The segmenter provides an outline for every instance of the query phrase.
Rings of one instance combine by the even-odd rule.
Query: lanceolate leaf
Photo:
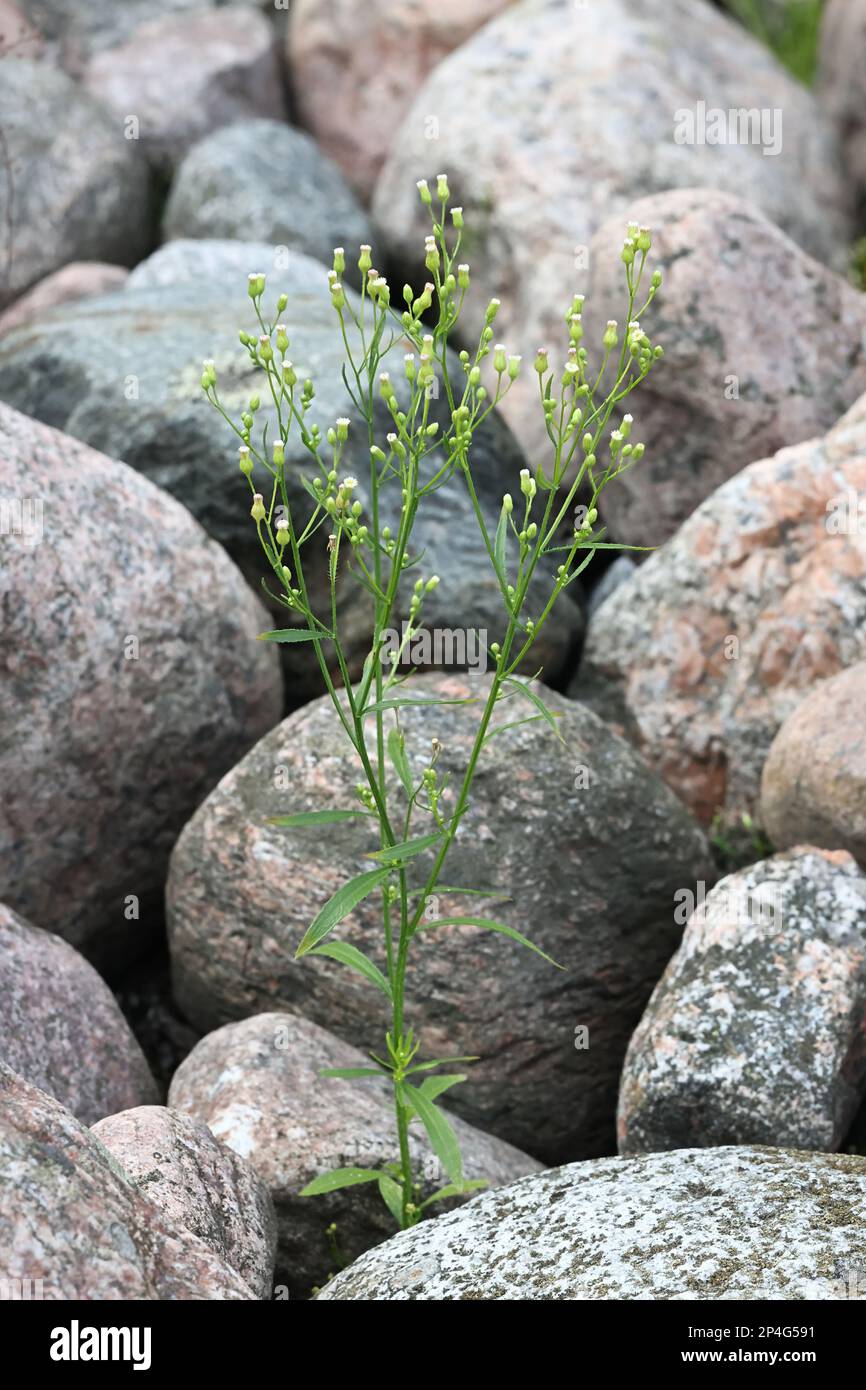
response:
[[[414,698],[408,697],[404,698],[387,698],[369,705],[364,710],[365,715],[376,712],[412,706],[431,706],[458,705],[478,703],[477,697],[439,699],[418,697]]]
[[[424,1126],[434,1151],[454,1184],[462,1185],[463,1179],[462,1161],[457,1137],[449,1120],[421,1090],[407,1083],[403,1083],[400,1088],[401,1096],[405,1097],[405,1102],[416,1114]]]
[[[363,953],[357,948],[349,943],[341,941],[333,941],[312,947],[308,953],[329,957],[354,969],[375,985],[391,1000],[391,991],[388,981],[380,969]]]
[[[506,677],[506,683],[520,692],[529,700],[538,711],[540,715],[548,724],[560,740],[564,742],[556,722],[561,716],[558,712],[554,713],[549,710],[537,694],[524,682],[514,677]]]
[[[408,796],[412,797],[414,790],[409,764],[405,754],[403,734],[399,729],[395,728],[388,733],[387,743],[388,755]]]
[[[507,581],[505,569],[508,514],[505,503],[503,501],[494,541],[494,562],[499,577],[505,585]]]
[[[507,924],[480,917],[459,916],[450,918],[419,922],[418,930],[427,929],[443,926],[470,926],[487,929],[496,932],[516,941],[533,951],[558,969],[565,969],[517,930]]]
[[[431,1101],[455,1085],[466,1081],[466,1074],[441,1074],[434,1076],[429,1076],[421,1083],[419,1090]]]
[[[290,828],[308,826],[315,826],[348,821],[358,818],[373,818],[372,813],[360,810],[341,809],[304,812],[269,818],[266,823],[281,827]]]
[[[380,1193],[384,1201],[397,1223],[402,1226],[403,1216],[403,1194],[397,1182],[393,1178],[382,1174],[379,1178],[378,1184]]]
[[[400,862],[423,853],[439,843],[442,837],[441,831],[422,836],[370,853],[367,857],[375,859],[383,863],[391,863]]]
[[[280,643],[294,643],[318,640],[332,639],[330,633],[323,631],[312,632],[307,629],[296,627],[285,629],[268,631],[258,635],[258,640]]]
[[[382,1172],[353,1167],[332,1170],[314,1179],[303,1188],[299,1195],[304,1197],[325,1194],[346,1187],[374,1181],[378,1182],[382,1176]]]
[[[464,1195],[471,1191],[482,1189],[488,1187],[488,1181],[483,1179],[464,1181],[461,1185],[449,1184],[435,1192],[421,1204],[420,1210],[424,1210],[433,1203],[454,1197]]]
[[[368,871],[350,880],[341,887],[323,907],[305,934],[295,954],[296,959],[300,958],[312,949],[370,893],[385,880],[390,870],[386,867]]]
[[[333,1068],[323,1069],[319,1074],[324,1077],[335,1079],[356,1079],[379,1078],[383,1076],[382,1070],[378,1068],[357,1067],[355,1068]]]

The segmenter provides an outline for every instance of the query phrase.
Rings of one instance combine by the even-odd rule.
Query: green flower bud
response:
[[[364,243],[360,248],[360,255],[358,263],[358,268],[364,276],[372,268],[371,247]]]
[[[244,475],[248,477],[252,474],[253,468],[253,463],[250,457],[250,451],[248,447],[244,445],[239,447],[238,453],[239,455],[239,464],[240,470]]]
[[[270,338],[266,335],[259,336],[259,355],[263,361],[268,362],[273,359],[273,350]]]
[[[464,224],[463,211],[462,207],[454,207],[451,211],[452,222],[455,228],[459,230],[463,228]]]
[[[522,359],[520,355],[511,355],[508,360],[508,365],[507,369],[509,378],[512,382],[518,378],[520,371]]]
[[[487,325],[491,324],[495,318],[501,305],[501,301],[496,297],[490,301],[486,311],[485,321]]]
[[[338,278],[342,276],[345,270],[345,259],[344,248],[340,247],[334,249],[333,258],[333,269]]]
[[[450,191],[446,174],[439,174],[437,177],[437,196],[442,201],[447,201],[450,196]]]
[[[257,523],[265,519],[266,515],[266,510],[264,504],[262,494],[254,494],[253,503],[251,509],[251,515]]]
[[[498,374],[504,373],[507,365],[506,349],[503,344],[497,344],[494,349],[493,363],[494,369]]]
[[[297,376],[292,365],[291,361],[283,363],[283,380],[286,385],[293,387],[297,381]]]
[[[547,349],[541,348],[537,352],[534,364],[534,369],[539,375],[543,375],[549,368]]]
[[[281,293],[277,302],[277,313],[282,313],[288,305],[288,295],[285,293]]]
[[[348,418],[341,417],[336,420],[337,432],[337,439],[341,442],[346,442],[348,435],[350,422]]]
[[[274,441],[273,448],[273,462],[278,467],[282,467],[285,461],[285,446],[283,440],[279,439]]]
[[[255,413],[260,407],[261,403],[259,395],[253,395],[249,401],[249,408],[250,412]]]
[[[265,274],[255,272],[248,275],[248,293],[250,298],[254,300],[259,298],[263,295],[265,287]]]
[[[651,248],[652,242],[651,234],[649,229],[645,227],[640,227],[636,241],[637,249],[645,253]]]
[[[417,186],[422,203],[428,206],[432,204],[432,198],[427,181],[422,179],[417,182]]]
[[[465,263],[458,264],[458,273],[457,282],[460,289],[465,291],[469,287],[470,281],[470,274],[469,265]]]
[[[426,581],[425,589],[427,592],[431,592],[437,588],[440,582],[439,576],[434,574]]]
[[[275,537],[278,545],[282,548],[287,544],[290,538],[289,533],[288,521],[285,519],[280,519],[276,525]]]
[[[513,510],[513,499],[510,493],[506,493],[503,497],[503,507],[506,513],[510,515]]]
[[[279,323],[276,328],[275,337],[277,347],[281,354],[285,353],[289,346],[289,339],[286,330],[285,325]]]

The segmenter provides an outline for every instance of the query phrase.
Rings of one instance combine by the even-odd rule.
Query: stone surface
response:
[[[356,1166],[377,1169],[396,1160],[392,1090],[386,1080],[355,1081],[320,1076],[323,1068],[370,1065],[368,1057],[309,1021],[287,1013],[265,1013],[222,1028],[204,1038],[177,1071],[170,1092],[170,1105],[204,1122],[223,1143],[249,1161],[270,1188],[279,1221],[278,1285],[285,1279],[292,1297],[307,1297],[335,1269],[327,1228],[336,1222],[336,1244],[345,1262],[394,1233],[395,1223],[373,1184],[339,1190],[325,1197],[303,1198],[297,1194],[311,1179],[335,1167]],[[467,1178],[484,1178],[495,1187],[537,1170],[540,1166],[526,1155],[454,1118]],[[449,1181],[416,1124],[410,1127],[410,1155],[425,1198]]]
[[[243,1279],[259,1299],[271,1299],[276,1243],[276,1218],[268,1189],[253,1168],[235,1152],[218,1141],[204,1123],[160,1106],[148,1105],[110,1115],[93,1127],[93,1132],[115,1158],[137,1189],[161,1210],[172,1226],[190,1231]]]
[[[0,398],[123,460],[175,495],[228,551],[257,591],[267,570],[249,510],[249,488],[238,472],[237,437],[205,400],[200,383],[202,359],[215,359],[221,399],[235,419],[264,384],[238,341],[238,328],[255,326],[246,289],[248,270],[270,270],[273,258],[236,274],[237,253],[204,241],[201,264],[196,269],[188,241],[177,254],[168,246],[135,271],[137,284],[151,272],[158,282],[63,309],[0,343]],[[270,304],[283,288],[290,296],[285,318],[299,377],[313,376],[317,395],[311,416],[324,432],[341,415],[354,420],[341,466],[359,479],[358,497],[369,514],[369,458],[367,433],[341,379],[343,350],[323,266],[296,252],[271,280]],[[465,484],[457,479],[426,499],[416,532],[426,574],[438,573],[443,581],[425,605],[425,621],[432,627],[501,631],[504,611],[500,592],[487,562]],[[489,526],[495,528],[504,490],[519,494],[519,472],[525,461],[504,423],[494,414],[476,433],[473,455],[474,484]],[[573,666],[582,621],[578,604],[565,594],[533,652],[533,673],[542,666],[549,680],[566,679]],[[367,599],[344,566],[339,579],[344,604],[342,629],[353,675],[359,676],[370,622]],[[306,517],[312,507],[302,481],[316,471],[295,429],[286,453],[290,505]],[[287,648],[291,695],[296,702],[319,693],[323,682],[311,653]],[[319,612],[330,610],[325,545],[305,553],[307,584]],[[551,592],[551,572],[538,571],[528,598],[531,608],[540,613]],[[394,421],[378,398],[373,422],[381,443]],[[394,488],[382,490],[382,519],[394,522]],[[444,390],[430,411],[443,427],[449,417]],[[274,415],[264,404],[256,420],[274,432]],[[408,602],[403,590],[396,626],[407,616]],[[433,450],[425,466],[438,469],[443,455]],[[46,373],[51,375],[52,392],[45,392]]]
[[[470,1083],[454,1092],[452,1106],[471,1122],[546,1160],[611,1151],[616,1088],[627,1039],[682,931],[674,922],[674,891],[693,877],[710,877],[704,840],[685,811],[623,742],[582,706],[546,690],[543,699],[558,713],[563,745],[545,724],[533,723],[499,733],[478,766],[468,811],[445,866],[445,883],[509,894],[512,902],[440,893],[433,909],[438,917],[489,916],[514,926],[565,967],[560,971],[515,942],[473,927],[453,926],[422,933],[412,951],[407,1011],[428,1056],[479,1055]],[[293,959],[294,949],[318,910],[346,879],[369,866],[370,835],[351,822],[294,831],[268,824],[268,818],[290,812],[357,805],[354,789],[361,771],[347,751],[329,700],[325,697],[298,711],[257,745],[204,803],[183,832],[173,856],[167,900],[176,998],[200,1028],[284,1005],[366,1048],[381,1048],[383,1011],[379,992],[360,976],[319,958]],[[478,706],[465,705],[401,710],[410,766],[419,779],[435,735],[445,744],[438,766],[458,786],[477,727]],[[381,963],[381,907],[371,895],[337,931]],[[409,688],[417,698],[439,694],[456,699],[486,695],[486,678],[418,676]],[[429,870],[430,855],[414,859],[413,883]],[[524,717],[511,703],[497,725]]]
[[[667,540],[714,489],[754,460],[827,431],[866,389],[866,295],[807,255],[756,208],[730,195],[703,188],[657,194],[630,204],[631,216],[654,233],[649,265],[663,271],[663,286],[644,319],[651,338],[664,344],[665,358],[629,403],[635,417],[635,436],[647,444],[647,459],[602,494],[601,511],[615,538],[631,544],[657,545]],[[605,222],[591,245],[592,283],[585,314],[588,341],[599,344],[609,318],[623,319],[622,216]]]
[[[818,70],[816,86],[819,100],[836,125],[842,142],[846,171],[854,186],[861,208],[866,207],[866,3],[862,0],[827,0],[823,13]]]
[[[0,0],[0,58],[10,54],[20,58],[37,59],[41,57],[44,51],[44,42],[38,30],[28,19],[21,6],[16,0]]]
[[[124,43],[95,54],[84,74],[84,86],[121,123],[132,113],[138,118],[141,146],[150,163],[167,174],[196,142],[217,129],[247,118],[264,117],[280,120],[286,113],[273,26],[266,16],[248,8],[220,8],[158,18],[141,25]]]
[[[124,139],[123,128],[64,74],[41,64],[15,57],[0,58],[0,124],[5,144],[0,170],[0,310],[36,282],[70,261],[97,260],[130,264],[142,257],[150,237],[148,171],[134,143]]]
[[[4,336],[14,328],[40,320],[42,315],[61,304],[110,292],[123,287],[130,273],[123,267],[101,262],[72,262],[37,283],[0,316],[0,336]]]
[[[649,761],[700,818],[709,822],[719,808],[733,815],[756,811],[763,763],[780,725],[816,682],[866,657],[866,527],[857,510],[866,488],[866,400],[864,396],[826,437],[786,449],[743,470],[707,499],[667,545],[647,559],[633,579],[621,586],[590,622],[581,671],[571,690],[627,730]]]
[[[330,263],[335,246],[345,246],[348,261],[355,247],[373,241],[371,225],[336,165],[324,156],[307,134],[277,121],[259,119],[240,122],[207,136],[189,152],[178,168],[165,211],[164,230],[166,238],[245,238],[270,242]]]
[[[849,191],[840,168],[835,136],[811,96],[745,28],[702,0],[606,0],[605,4],[576,4],[571,0],[524,0],[506,10],[437,67],[421,88],[395,139],[375,192],[373,212],[398,263],[415,259],[430,224],[415,187],[416,179],[447,171],[455,203],[465,207],[468,233],[463,245],[473,273],[464,326],[468,347],[482,325],[484,308],[492,295],[502,299],[496,334],[529,361],[540,344],[554,350],[565,343],[563,317],[574,293],[587,289],[587,251],[600,222],[619,214],[624,231],[636,198],[676,188],[707,187],[749,198],[811,255],[842,266],[851,237]],[[755,109],[782,113],[782,151],[763,155],[780,131],[767,124],[767,143],[677,143],[677,131],[691,138],[681,112],[704,134],[698,103],[710,110]],[[549,446],[530,373],[508,400],[506,414],[528,454],[541,459]],[[430,118],[438,121],[438,139],[428,139]]]
[[[514,0],[381,0],[369,0],[362,6],[355,0],[296,0],[290,11],[287,49],[293,92],[301,120],[365,200],[369,198],[396,129],[427,75],[446,56]]]
[[[627,554],[621,554],[616,558],[591,591],[588,597],[587,612],[590,617],[622,583],[633,577],[637,568],[634,561]]]
[[[91,1124],[114,1111],[155,1101],[158,1093],[144,1057],[110,990],[91,965],[60,937],[33,926],[0,903],[0,1058],[14,1071],[55,1098],[84,1124]]]
[[[733,1148],[686,1150],[631,1159],[605,1158],[525,1178],[505,1190],[481,1195],[460,1210],[422,1224],[366,1254],[319,1293],[319,1300],[649,1300],[653,1301],[788,1300],[831,1301],[848,1298],[847,1287],[866,1262],[866,1160],[849,1156],[808,1154],[777,1148]]]
[[[267,618],[233,565],[181,506],[132,470],[33,420],[0,405],[0,496],[4,501],[2,600],[5,625],[0,671],[0,899],[33,921],[61,935],[100,962],[125,959],[141,948],[144,900],[161,889],[169,851],[180,826],[226,768],[280,717],[281,686],[276,655],[254,640]]]
[[[271,284],[281,284],[286,264],[279,247],[270,242],[237,240],[229,238],[179,238],[163,244],[130,272],[126,285],[129,291],[200,282],[215,282],[233,292],[232,297],[239,308],[249,308],[242,303],[241,293],[245,291],[248,275],[254,271],[260,271],[270,277]],[[324,268],[320,263],[302,256],[298,265],[298,270],[305,270],[308,276],[322,276]]]
[[[861,662],[818,685],[785,721],[772,744],[763,770],[761,788],[761,818],[774,844],[781,849],[804,842],[830,849],[845,849],[866,867],[866,734],[863,727],[866,708],[866,662]]]
[[[765,1143],[806,1150],[838,1150],[866,1093],[866,881],[848,854],[823,854],[810,848],[790,855],[778,855],[722,879],[691,915],[682,943],[665,972],[630,1043],[623,1070],[618,1113],[619,1148],[622,1154],[713,1145]]]
[[[188,1230],[169,1221],[159,1207],[140,1193],[98,1140],[63,1107],[0,1063],[0,1274],[14,1286],[20,1280],[20,1297],[94,1301],[109,1300],[253,1300],[255,1295],[234,1270]]]
[[[16,0],[17,6],[31,27],[41,35],[43,55],[61,65],[76,78],[84,73],[88,59],[95,53],[115,47],[127,41],[144,24],[158,18],[210,9],[213,0],[122,0],[122,4],[116,0]]]

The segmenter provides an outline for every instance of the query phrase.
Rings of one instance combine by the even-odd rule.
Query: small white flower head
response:
[[[347,417],[339,417],[336,422],[336,434],[339,441],[344,442],[348,437],[350,421]]]
[[[340,484],[341,491],[349,492],[355,489],[358,485],[358,480],[354,476],[348,475],[343,478]]]

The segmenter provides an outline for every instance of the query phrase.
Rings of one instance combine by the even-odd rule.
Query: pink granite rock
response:
[[[108,293],[123,286],[130,273],[123,267],[100,262],[73,262],[42,279],[0,316],[0,337],[19,326],[39,319],[45,313],[59,304]]]

